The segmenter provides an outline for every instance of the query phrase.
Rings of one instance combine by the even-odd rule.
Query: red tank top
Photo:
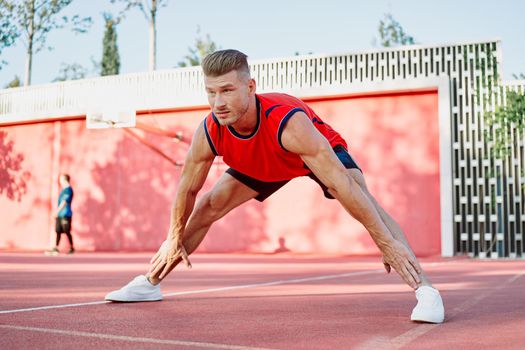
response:
[[[323,136],[327,139],[332,147],[339,145],[348,148],[345,140],[327,124],[323,122],[307,104],[297,98],[281,93],[256,94],[257,114],[257,122],[255,130],[249,135],[242,135],[238,133],[230,126],[221,126],[212,112],[204,119],[204,127],[206,136],[213,153],[217,156],[222,156],[224,162],[232,168],[244,174],[261,181],[271,182],[289,180],[296,177],[308,174],[310,170],[306,167],[300,156],[285,149],[281,142],[281,136],[286,122],[297,112],[304,112]]]

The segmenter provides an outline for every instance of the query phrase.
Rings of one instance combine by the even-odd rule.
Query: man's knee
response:
[[[258,193],[251,189],[234,178],[230,174],[226,173],[219,181],[212,190],[202,196],[195,209],[200,218],[204,219],[208,224],[221,218],[234,208],[247,201],[248,200],[256,197]]]
[[[203,220],[211,222],[218,220],[222,215],[224,208],[226,202],[223,195],[217,191],[212,190],[204,194],[201,198],[195,210],[195,215],[199,215]]]
[[[361,171],[357,169],[348,169],[348,173],[351,178],[360,186],[363,191],[368,192],[368,191],[364,177]]]

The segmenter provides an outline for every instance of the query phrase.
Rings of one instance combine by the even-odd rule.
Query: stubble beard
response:
[[[218,118],[219,124],[221,124],[223,126],[230,126],[234,124],[240,120],[247,112],[249,108],[249,104],[245,104],[247,105],[242,110],[237,113],[233,114],[230,118],[226,119],[226,120]]]

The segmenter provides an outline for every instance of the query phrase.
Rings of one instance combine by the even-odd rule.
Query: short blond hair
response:
[[[222,50],[216,51],[206,56],[203,60],[201,65],[205,76],[214,77],[223,75],[235,70],[249,78],[250,76],[250,72],[247,60],[247,55],[237,50],[231,49]]]

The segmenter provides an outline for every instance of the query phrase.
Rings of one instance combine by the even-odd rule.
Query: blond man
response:
[[[256,81],[251,78],[246,55],[236,50],[221,50],[207,56],[202,63],[206,93],[212,111],[199,126],[195,133],[188,153],[171,213],[171,222],[166,239],[151,260],[151,267],[148,273],[137,277],[126,286],[107,295],[106,300],[125,302],[161,300],[160,283],[181,261],[191,268],[189,256],[200,244],[213,223],[241,204],[253,199],[263,201],[293,178],[300,176],[309,176],[321,186],[327,198],[338,200],[348,213],[364,225],[383,255],[383,263],[388,273],[393,268],[409,286],[415,290],[418,302],[411,315],[413,321],[440,323],[444,321],[444,307],[439,293],[431,284],[412,251],[400,227],[378,203],[368,190],[362,171],[348,152],[345,140],[307,105],[297,98],[283,94],[256,94]],[[205,194],[196,202],[196,195],[201,190],[216,155],[221,157],[230,167],[217,182],[211,191]]]

